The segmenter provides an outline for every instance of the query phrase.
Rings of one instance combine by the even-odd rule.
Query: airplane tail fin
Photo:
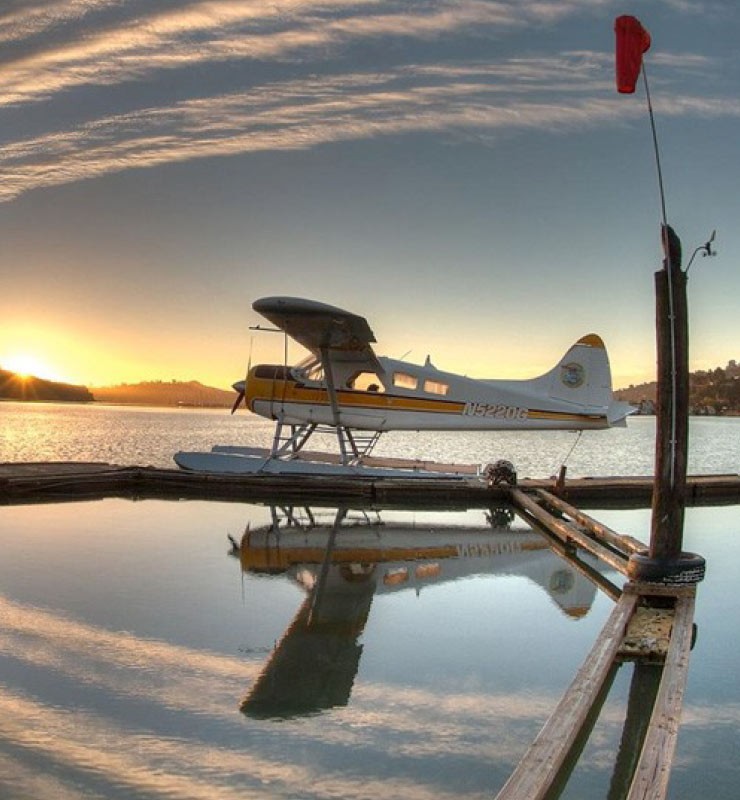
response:
[[[604,341],[597,334],[588,334],[577,341],[550,372],[540,378],[541,386],[551,398],[571,404],[580,411],[605,414],[609,426],[625,425],[625,418],[636,410],[628,404],[615,400],[613,396],[610,365]]]

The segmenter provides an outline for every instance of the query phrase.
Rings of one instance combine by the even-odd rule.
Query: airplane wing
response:
[[[333,361],[352,362],[375,371],[383,371],[371,346],[376,340],[365,318],[339,308],[313,300],[290,297],[269,297],[256,300],[251,307],[321,360],[323,349]]]

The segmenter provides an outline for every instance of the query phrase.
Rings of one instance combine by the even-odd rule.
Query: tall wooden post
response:
[[[652,501],[652,516],[650,556],[657,559],[674,559],[681,553],[685,500],[688,442],[688,319],[686,285],[687,278],[681,267],[681,248],[679,239],[670,227],[664,226],[662,230],[665,255],[664,268],[655,274],[656,308],[657,380],[655,474]]]
[[[687,278],[681,267],[681,243],[671,226],[662,226],[662,238],[665,255],[663,269],[655,273],[656,309],[657,378],[655,473],[652,501],[652,518],[649,551],[647,556],[634,555],[630,560],[630,575],[636,579],[676,583],[695,583],[703,578],[705,565],[703,557],[682,552],[684,512],[685,507],[688,442],[689,383],[688,378],[688,312],[686,288]]]

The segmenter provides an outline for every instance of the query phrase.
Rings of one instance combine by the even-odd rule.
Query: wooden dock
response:
[[[672,760],[677,738],[692,642],[695,589],[686,587],[667,592],[663,586],[628,584],[587,657],[555,709],[498,795],[495,800],[543,800],[552,795],[553,788],[565,784],[583,744],[584,729],[592,726],[606,696],[617,664],[625,657],[624,645],[630,621],[648,597],[671,597],[672,605],[663,613],[669,615],[669,641],[652,710],[648,708],[628,709],[628,717],[636,712],[642,715],[649,714],[649,721],[642,736],[631,742],[633,767],[626,779],[626,791],[617,795],[628,800],[662,800],[666,795]]]
[[[0,463],[0,505],[52,502],[113,496],[140,498],[161,498],[165,497],[222,500],[261,501],[276,497],[298,501],[332,505],[341,502],[432,508],[487,507],[493,502],[508,502],[511,488],[505,485],[489,486],[487,482],[478,478],[440,479],[336,477],[321,476],[219,475],[143,466],[121,466],[102,463],[61,462]],[[653,477],[607,476],[595,478],[574,478],[566,481],[562,498],[583,508],[635,508],[649,506],[653,490]],[[691,476],[687,480],[686,505],[711,505],[740,504],[740,474]],[[527,494],[540,490],[553,494],[558,489],[555,477],[546,479],[523,478],[517,487]]]

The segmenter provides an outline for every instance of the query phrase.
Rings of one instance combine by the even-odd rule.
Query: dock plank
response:
[[[495,800],[542,800],[557,777],[606,680],[623,639],[624,633],[638,601],[638,596],[634,594],[624,594],[617,603],[590,652],[568,689],[517,767],[497,796]]]
[[[328,478],[323,476],[219,475],[148,466],[124,466],[101,463],[69,462],[0,463],[0,504],[21,504],[113,496],[244,499],[275,495],[327,500],[333,495],[358,502],[399,503],[406,502],[441,507],[484,507],[510,500],[510,488],[506,486],[488,486],[486,482],[476,478],[419,480],[398,478],[370,478],[364,477]],[[569,502],[578,502],[580,507],[605,508],[639,508],[651,504],[653,478],[628,475],[569,479],[564,488]],[[686,505],[715,505],[740,503],[740,475],[688,476]],[[555,478],[523,478],[516,489],[531,493],[539,489],[551,491],[555,488]]]
[[[607,548],[573,525],[560,518],[555,517],[527,494],[518,489],[511,489],[511,500],[514,506],[525,513],[525,518],[533,518],[550,533],[565,542],[574,542],[578,545],[621,573],[626,575],[628,571],[628,557],[623,553],[619,553]]]
[[[677,597],[672,632],[660,685],[643,747],[627,800],[662,800],[666,796],[674,752],[677,740],[684,694],[687,680],[692,637],[695,600],[695,592]]]
[[[585,529],[598,540],[602,540],[611,546],[623,552],[627,558],[633,553],[648,554],[649,548],[644,543],[628,535],[620,534],[544,489],[540,489],[535,492],[546,504],[565,514]]]

